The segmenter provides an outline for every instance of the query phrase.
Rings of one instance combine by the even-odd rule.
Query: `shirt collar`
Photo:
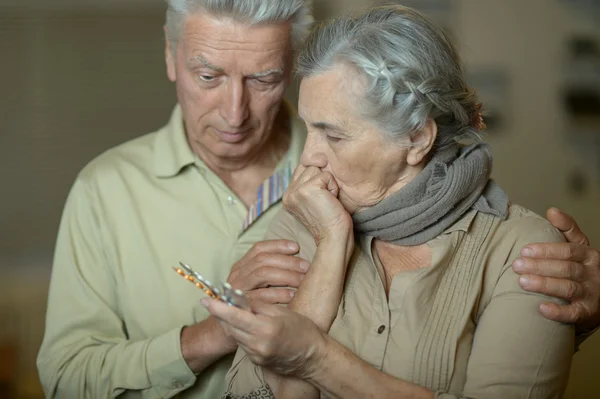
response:
[[[154,168],[156,176],[166,178],[175,176],[186,166],[194,163],[196,158],[187,141],[182,114],[181,108],[178,104],[173,111],[170,120],[166,126],[158,131],[154,145]]]
[[[468,232],[477,213],[477,210],[470,210],[461,217],[461,218],[452,225],[447,228],[442,234],[449,234],[458,231]]]
[[[186,166],[196,163],[203,163],[194,153],[190,147],[185,132],[182,111],[180,105],[176,105],[172,113],[170,120],[167,125],[158,131],[154,145],[154,168],[156,176],[166,178],[175,176]],[[287,153],[276,169],[280,169],[290,163],[294,169],[299,162],[306,137],[306,131],[303,123],[298,117],[294,108],[288,101],[283,101],[282,106],[286,107],[290,120],[290,129],[291,139],[289,148]]]

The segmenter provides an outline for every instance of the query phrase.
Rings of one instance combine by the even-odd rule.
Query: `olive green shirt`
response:
[[[37,360],[40,377],[47,397],[84,399],[113,397],[132,398],[219,398],[224,390],[224,377],[231,363],[232,355],[222,359],[196,377],[181,356],[180,333],[183,327],[205,320],[209,315],[199,302],[206,295],[172,270],[181,259],[214,283],[226,280],[231,266],[247,252],[255,242],[262,240],[273,216],[281,206],[278,199],[242,233],[242,227],[249,212],[243,203],[192,151],[187,143],[181,111],[177,105],[168,125],[160,130],[133,140],[106,152],[86,166],[77,177],[66,202],[58,236],[50,286],[45,335]],[[290,116],[291,143],[288,152],[277,167],[276,172],[290,165],[294,167],[298,164],[305,138],[304,126],[286,103]]]
[[[432,253],[431,266],[398,273],[391,282],[388,300],[384,286],[384,270],[369,237],[357,237],[355,252],[348,267],[343,296],[329,335],[374,367],[392,376],[431,389],[439,399],[470,398],[474,399],[559,398],[566,385],[573,352],[574,331],[572,326],[545,319],[539,312],[539,304],[549,300],[558,300],[523,291],[511,266],[524,245],[533,242],[561,242],[565,238],[545,220],[527,209],[512,204],[506,221],[471,210],[443,233],[427,243]],[[238,349],[232,368],[227,376],[229,398],[272,398],[261,368],[252,364],[242,349]],[[316,250],[313,237],[303,226],[285,211],[280,211],[267,234],[267,238],[283,238],[297,241],[301,249],[299,256],[312,261]]]

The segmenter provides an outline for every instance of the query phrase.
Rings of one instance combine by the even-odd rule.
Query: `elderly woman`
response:
[[[240,346],[228,378],[228,398],[411,398],[560,398],[567,380],[573,348],[573,327],[543,318],[537,308],[550,298],[523,292],[510,265],[527,242],[552,242],[564,239],[547,221],[522,207],[510,204],[504,192],[490,179],[492,160],[488,145],[480,143],[465,145],[457,141],[476,135],[483,125],[475,93],[466,86],[457,52],[446,35],[430,21],[411,9],[391,5],[374,9],[357,17],[343,17],[318,28],[310,37],[299,60],[300,89],[299,112],[309,131],[302,159],[284,199],[286,210],[275,219],[266,238],[295,239],[301,246],[300,256],[311,260],[311,266],[289,308],[253,302],[253,313],[212,301],[204,301],[210,312],[219,318]]]

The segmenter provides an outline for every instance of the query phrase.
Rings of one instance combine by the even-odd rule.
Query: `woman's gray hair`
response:
[[[393,139],[413,134],[421,130],[432,117],[438,125],[438,146],[466,136],[477,135],[476,122],[479,112],[476,93],[467,86],[458,54],[450,39],[441,28],[416,11],[406,7],[391,5],[374,8],[361,15],[340,17],[317,27],[309,36],[297,62],[297,74],[301,78],[325,72],[340,63],[352,66],[367,82],[365,98],[360,100],[362,116],[372,121]]]
[[[227,16],[239,21],[255,24],[274,22],[290,22],[292,26],[291,35],[292,46],[294,50],[299,49],[310,32],[314,20],[312,15],[311,0],[166,0],[168,4],[166,23],[168,39],[174,52],[181,34],[185,17],[194,12],[203,11],[216,16]]]

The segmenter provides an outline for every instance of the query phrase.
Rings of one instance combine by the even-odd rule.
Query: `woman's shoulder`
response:
[[[269,240],[284,239],[296,242],[300,247],[300,252],[299,256],[307,260],[311,260],[316,250],[316,245],[311,234],[294,216],[289,213],[282,207],[273,218],[265,235],[265,240]]]
[[[532,211],[519,205],[513,204],[509,208],[506,219],[499,221],[489,233],[482,249],[487,277],[493,280],[507,272],[512,274],[512,262],[518,258],[522,249],[528,244],[537,243],[565,242],[563,234],[554,227],[544,218]],[[515,273],[515,280],[518,278]]]
[[[526,244],[534,242],[561,242],[565,240],[561,232],[554,227],[549,221],[532,211],[522,206],[515,204],[511,204],[509,208],[507,217],[499,223],[497,233],[497,238],[517,242],[526,240]]]

